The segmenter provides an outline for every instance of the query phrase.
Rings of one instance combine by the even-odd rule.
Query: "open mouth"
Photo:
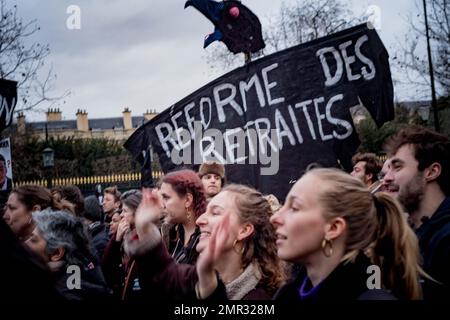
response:
[[[287,239],[287,237],[279,233],[276,234],[278,240],[279,239],[283,239],[283,240]]]
[[[276,245],[279,247],[283,245],[283,244],[287,239],[287,237],[278,233],[276,235]]]
[[[201,239],[205,238],[210,237],[211,233],[207,231],[201,231],[200,238]]]
[[[399,191],[399,187],[395,185],[388,185],[386,189],[388,192],[395,193]]]

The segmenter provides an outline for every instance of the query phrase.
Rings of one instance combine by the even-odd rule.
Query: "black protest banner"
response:
[[[11,125],[14,111],[17,101],[17,82],[3,79],[0,79],[0,132]]]
[[[226,174],[229,181],[252,185],[265,193],[272,193],[283,199],[293,183],[310,163],[317,162],[322,166],[351,168],[351,157],[359,144],[349,109],[360,104],[364,105],[379,125],[393,118],[393,90],[387,52],[376,32],[362,25],[270,55],[235,70],[211,82],[167,109],[139,128],[125,143],[125,147],[142,163],[146,152],[152,149],[158,154],[162,168],[166,172],[177,168],[197,165],[206,160],[214,160],[226,163]]]

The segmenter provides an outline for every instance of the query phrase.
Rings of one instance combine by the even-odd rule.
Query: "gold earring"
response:
[[[321,245],[322,249],[323,252],[326,257],[331,257],[331,256],[333,253],[332,241],[325,238],[322,241]],[[328,250],[327,252],[327,248],[328,246]]]

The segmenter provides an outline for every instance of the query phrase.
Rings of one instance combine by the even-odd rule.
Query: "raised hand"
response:
[[[135,224],[137,233],[140,239],[147,234],[151,230],[150,226],[158,222],[162,214],[163,207],[162,202],[157,189],[142,188],[142,198],[141,203],[137,209],[135,213]]]
[[[121,242],[123,239],[126,233],[128,233],[130,230],[130,226],[129,222],[124,219],[122,219],[119,223],[116,234],[116,240],[117,242]]]
[[[197,290],[198,298],[205,298],[212,294],[217,287],[217,279],[214,267],[218,261],[220,256],[224,250],[226,238],[229,233],[230,218],[229,214],[226,214],[218,225],[212,230],[208,245],[201,250],[197,260],[196,267],[199,280],[197,286]]]
[[[160,233],[156,225],[162,214],[163,206],[157,189],[150,190],[152,189],[142,188],[142,199],[140,204],[135,213],[135,230],[127,234],[124,241],[125,252],[131,257],[142,255],[156,246],[161,240]]]

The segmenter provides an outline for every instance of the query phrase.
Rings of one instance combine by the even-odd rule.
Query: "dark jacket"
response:
[[[105,250],[110,240],[109,233],[109,227],[103,223],[99,221],[93,223],[88,226],[88,232],[91,240],[91,244],[92,250],[100,263],[101,261]]]
[[[12,179],[8,177],[6,177],[6,188],[7,189],[3,190],[3,185],[1,186],[0,187],[2,191],[10,192],[12,189]]]
[[[193,301],[197,300],[195,289],[198,278],[195,265],[178,264],[169,254],[162,241],[156,247],[148,252],[144,255],[135,259],[138,266],[138,272],[143,290],[143,294],[150,299],[161,300],[165,301],[169,300],[174,301]],[[271,299],[271,298],[262,287],[258,285],[243,298],[243,300]],[[219,286],[211,300],[223,301],[227,299],[226,294],[225,287],[219,279]]]
[[[56,280],[56,288],[63,297],[68,300],[97,300],[101,299],[103,300],[111,298],[111,291],[107,286],[100,267],[96,266],[91,262],[84,263],[86,264],[78,266],[80,271],[80,289],[69,287],[76,285],[73,277],[77,274],[74,270],[70,270],[67,265],[63,265],[58,271],[54,272],[54,276]]]
[[[0,253],[1,257],[0,270],[0,287],[4,298],[9,299],[34,299],[62,299],[55,288],[52,276],[46,265],[42,262],[31,252],[27,250],[14,234],[2,218],[0,218]]]
[[[450,299],[450,197],[447,197],[440,205],[435,213],[420,226],[416,231],[419,241],[420,250],[422,255],[424,271],[434,279],[443,284],[441,284],[425,279],[423,283],[423,287],[424,299]]]
[[[138,267],[138,273],[144,295],[149,299],[164,301],[178,301],[182,300],[187,301],[196,301],[195,285],[198,279],[195,266],[187,264],[179,264],[171,257],[164,244],[161,241],[155,248],[149,251],[144,255],[136,258],[136,262]]]
[[[106,282],[113,291],[114,298],[117,300],[137,300],[141,299],[141,288],[136,265],[133,259],[129,259],[122,250],[122,242],[117,242],[115,233],[113,235],[105,250],[102,261],[102,268]]]
[[[169,251],[170,253],[177,263],[181,263],[195,265],[198,257],[198,253],[196,250],[196,245],[198,244],[200,237],[200,229],[197,227],[194,232],[191,236],[186,246],[184,244],[185,240],[184,229],[181,225],[175,225],[170,229],[169,234]]]
[[[354,263],[342,263],[335,268],[330,275],[314,288],[311,288],[311,283],[307,276],[305,267],[301,269],[297,278],[281,287],[274,297],[275,300],[279,300],[285,302],[294,302],[302,300],[309,301],[332,300],[338,299],[341,300],[396,300],[391,294],[383,290],[376,290],[378,289],[369,290],[367,286],[367,281],[370,275],[367,272],[367,267],[371,265],[370,261],[365,255],[361,253],[357,257]],[[300,292],[305,293],[301,297]]]

